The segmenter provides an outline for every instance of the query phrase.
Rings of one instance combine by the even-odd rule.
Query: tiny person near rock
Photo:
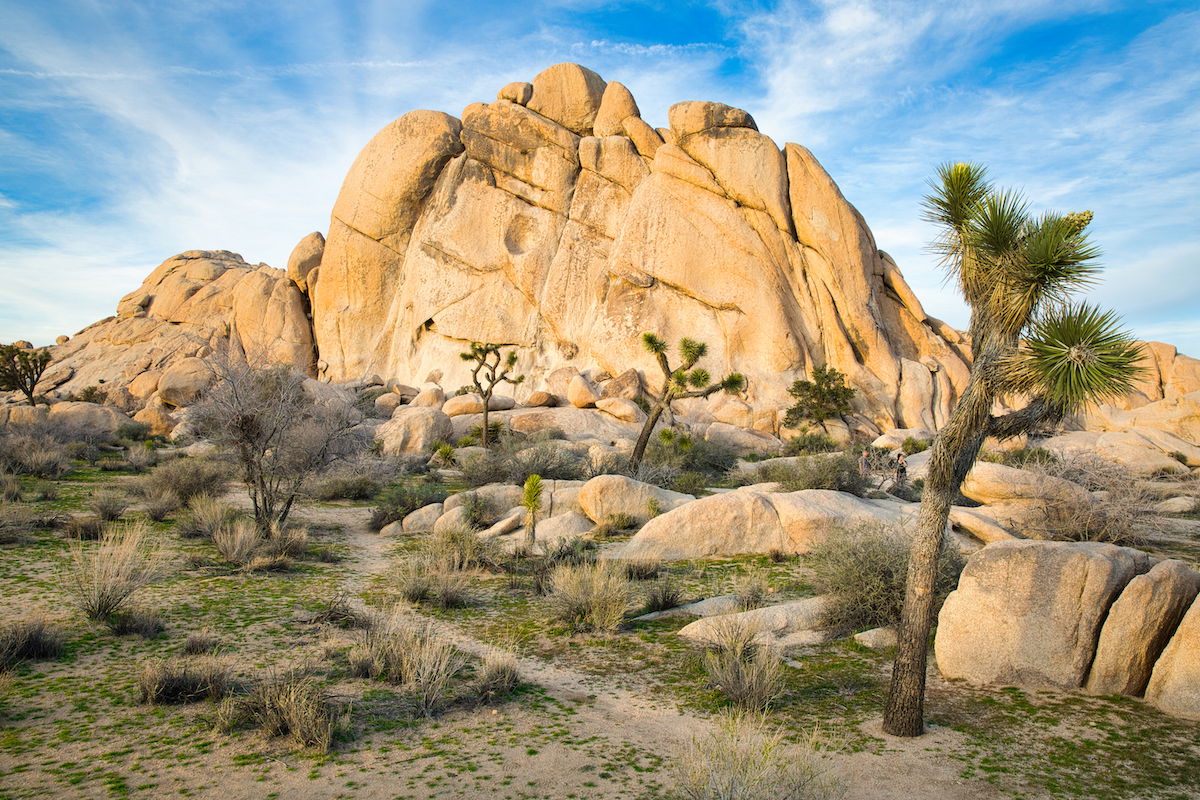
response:
[[[868,449],[864,448],[858,460],[858,468],[860,476],[865,476],[869,474],[870,470],[870,461]]]
[[[906,456],[902,451],[897,454],[895,465],[895,482],[897,486],[902,486],[906,483],[907,469],[907,461]]]

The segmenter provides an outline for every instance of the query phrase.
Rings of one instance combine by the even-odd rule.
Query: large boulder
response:
[[[1149,572],[1132,579],[1114,603],[1103,625],[1086,685],[1088,691],[1097,694],[1122,694],[1140,697],[1150,679],[1152,668],[1200,590],[1200,574],[1175,559],[1158,562]]]
[[[628,515],[641,524],[657,514],[667,512],[696,499],[691,495],[672,491],[635,480],[626,476],[609,474],[595,477],[582,484],[578,492],[578,504],[584,513],[596,523],[602,523],[615,514]]]
[[[432,503],[415,510],[404,517],[402,523],[402,531],[407,534],[424,533],[433,531],[435,524],[444,512],[443,503]]]
[[[307,291],[308,286],[307,281],[309,274],[319,267],[325,246],[325,238],[321,232],[313,232],[301,239],[292,250],[287,263],[286,271],[290,279],[303,291]]]
[[[433,408],[412,406],[398,408],[391,418],[375,430],[375,439],[381,443],[382,451],[385,455],[398,455],[408,453],[421,453],[430,451],[439,442],[447,442],[452,438],[454,430],[450,418],[439,410]]]
[[[1145,695],[1147,701],[1164,711],[1173,715],[1200,720],[1200,602],[1194,601],[1155,665]]]
[[[130,421],[129,417],[118,409],[109,406],[85,402],[75,402],[66,401],[56,403],[50,406],[48,420],[56,425],[72,429],[84,434],[106,438],[114,437],[120,425]]]
[[[622,557],[657,557],[665,559],[685,559],[778,551],[786,553],[804,552],[838,530],[865,525],[900,526],[910,521],[916,507],[884,501],[867,500],[844,493],[825,490],[806,490],[790,493],[763,491],[760,487],[752,486],[703,498],[682,505],[650,520],[621,550]]]
[[[530,109],[580,135],[592,134],[593,124],[601,107],[607,84],[598,74],[578,64],[562,63],[550,67],[538,74],[532,81],[532,95],[527,104]]]
[[[823,617],[828,607],[828,597],[812,597],[768,606],[737,613],[703,617],[679,629],[679,635],[703,643],[717,643],[731,624],[739,626],[751,632],[758,643],[784,646],[818,644],[833,638],[833,632],[823,631]]]
[[[1096,651],[1097,638],[1111,604],[1131,579],[1149,569],[1148,557],[1142,552],[1105,543],[1072,543],[1014,540],[990,544],[970,557],[956,590],[949,595],[940,613],[935,643],[936,663],[944,676],[972,683],[1077,689],[1083,684]]]
[[[193,357],[179,360],[161,374],[157,383],[158,396],[166,404],[177,407],[187,405],[197,400],[213,379],[215,373],[203,359]]]

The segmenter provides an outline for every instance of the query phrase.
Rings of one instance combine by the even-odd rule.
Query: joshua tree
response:
[[[526,524],[526,532],[527,542],[531,553],[536,541],[535,527],[536,523],[536,516],[542,505],[542,480],[539,474],[531,474],[525,482],[521,504],[527,511]]]
[[[671,368],[666,355],[668,346],[665,340],[650,331],[642,335],[643,346],[655,356],[664,376],[663,386],[657,397],[653,398],[652,406],[631,457],[630,467],[634,472],[639,468],[652,432],[661,416],[676,399],[707,397],[719,391],[734,393],[742,390],[745,385],[745,377],[739,373],[731,373],[719,382],[713,383],[709,371],[694,366],[707,353],[707,345],[685,337],[680,340],[678,350],[683,361],[678,368]]]
[[[787,392],[798,401],[786,412],[785,424],[791,427],[796,427],[806,420],[812,420],[820,424],[833,417],[848,413],[851,409],[849,402],[856,394],[856,390],[845,385],[843,373],[832,367],[826,366],[817,366],[813,371],[811,380],[797,379],[789,388]]]
[[[362,416],[349,405],[318,403],[304,388],[305,375],[284,365],[262,368],[251,365],[245,357],[222,352],[207,359],[214,380],[200,402],[190,409],[197,433],[235,452],[252,505],[256,524],[265,534],[284,524],[306,478],[353,451],[361,444],[361,431],[354,429]]]
[[[970,334],[974,359],[969,380],[951,415],[933,443],[909,564],[899,641],[883,723],[884,730],[893,735],[914,736],[922,734],[928,638],[933,621],[937,561],[951,503],[987,436],[1008,438],[1054,422],[1088,402],[1128,391],[1140,369],[1141,347],[1119,328],[1118,318],[1089,305],[1070,301],[1074,291],[1095,281],[1098,251],[1084,233],[1092,213],[1030,215],[1026,202],[1016,193],[994,189],[978,164],[943,164],[924,204],[925,217],[941,228],[935,247],[971,309]],[[1026,407],[997,417],[990,413],[998,396],[1028,396]]]
[[[484,447],[488,447],[490,434],[488,421],[490,401],[497,385],[506,382],[515,386],[523,381],[525,376],[521,375],[513,377],[509,375],[517,360],[516,350],[511,350],[502,358],[500,351],[502,344],[472,342],[469,352],[460,353],[460,357],[465,361],[474,362],[471,374],[472,386],[481,397],[483,402],[480,444]]]
[[[35,404],[35,389],[51,360],[50,352],[45,349],[25,349],[12,345],[0,345],[0,390],[11,391],[19,391],[24,395],[31,406]]]

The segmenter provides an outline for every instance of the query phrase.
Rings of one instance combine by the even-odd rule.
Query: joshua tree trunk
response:
[[[640,434],[632,454],[630,462],[631,469],[636,472],[640,465],[653,430],[667,406],[664,402],[660,401],[654,405]]]
[[[895,736],[919,736],[924,730],[923,717],[929,636],[933,621],[934,586],[942,542],[951,506],[988,433],[994,396],[988,377],[998,356],[994,349],[980,355],[964,392],[946,424],[938,434],[933,445],[911,552],[897,650],[883,722],[884,731]]]
[[[492,393],[490,389],[483,397],[482,422],[480,438],[480,445],[486,449],[489,444],[489,415],[490,399]]]

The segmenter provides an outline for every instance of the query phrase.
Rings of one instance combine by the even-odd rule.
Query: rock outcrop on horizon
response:
[[[807,149],[791,143],[780,149],[744,111],[716,103],[686,102],[671,106],[669,128],[656,130],[643,121],[628,89],[575,64],[558,64],[526,83],[504,87],[494,102],[471,104],[459,118],[433,111],[412,111],[382,129],[356,159],[337,199],[319,268],[307,276],[322,378],[353,381],[374,374],[414,380],[435,379],[452,389],[465,382],[466,372],[456,356],[470,340],[500,341],[519,347],[526,392],[545,388],[550,372],[565,365],[617,374],[636,366],[653,382],[657,369],[638,341],[642,331],[656,331],[672,341],[688,335],[710,344],[706,365],[714,374],[735,370],[746,373],[754,427],[775,433],[789,382],[822,363],[836,366],[859,391],[855,409],[875,428],[935,426],[944,420],[967,376],[967,351],[960,333],[926,314],[892,260],[877,248],[868,226]]]

